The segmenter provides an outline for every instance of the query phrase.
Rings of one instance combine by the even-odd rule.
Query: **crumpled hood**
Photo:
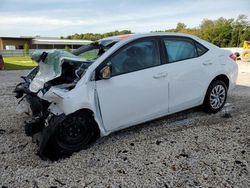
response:
[[[32,54],[31,58],[39,63],[39,71],[31,82],[29,86],[29,90],[34,93],[39,91],[39,90],[43,88],[45,83],[60,76],[62,71],[62,66],[63,60],[68,58],[72,58],[77,59],[75,58],[82,59],[68,52],[59,50],[51,50],[46,52],[47,56],[43,59],[41,59],[41,57],[44,53],[44,51],[36,51]]]

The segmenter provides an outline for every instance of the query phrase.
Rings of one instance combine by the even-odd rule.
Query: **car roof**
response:
[[[146,37],[163,36],[168,36],[181,37],[185,37],[190,38],[200,43],[210,49],[218,49],[219,47],[212,44],[194,35],[181,33],[175,32],[150,32],[152,33],[135,34],[123,35],[106,38],[107,39],[112,39],[117,40],[115,41],[121,45],[129,42],[134,40]],[[104,40],[106,39],[101,39]]]
[[[105,38],[98,40],[101,41],[109,40],[116,41],[120,41],[126,39],[130,39],[134,38],[132,39],[138,38],[158,36],[179,36],[192,38],[198,40],[196,39],[200,39],[199,38],[193,35],[181,33],[173,32],[152,32],[150,33],[133,34],[131,34],[119,35]]]
[[[123,44],[127,42],[146,37],[163,36],[170,36],[183,37],[187,37],[199,42],[206,46],[215,47],[215,46],[211,44],[206,41],[203,40],[196,36],[188,34],[173,32],[153,32],[149,33],[133,34],[131,34],[121,35],[104,38],[97,41],[98,43],[103,45],[104,46],[108,45],[112,43],[123,43]]]

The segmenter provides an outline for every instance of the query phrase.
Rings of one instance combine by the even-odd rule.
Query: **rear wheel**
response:
[[[55,131],[51,136],[43,153],[48,158],[52,160],[56,160],[60,158],[62,158],[69,157],[72,153],[88,148],[91,143],[96,140],[99,135],[98,136],[97,126],[94,120],[91,116],[84,114],[74,114],[76,115],[71,115],[69,116],[65,119],[57,126]]]
[[[226,101],[227,97],[227,88],[226,84],[223,81],[217,80],[211,83],[207,91],[203,105],[204,106],[204,110],[209,113],[215,113],[221,110],[223,107]]]

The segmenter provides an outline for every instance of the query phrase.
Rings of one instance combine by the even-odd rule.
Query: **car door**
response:
[[[123,47],[104,62],[104,65],[109,63],[112,67],[112,78],[105,80],[100,80],[96,81],[96,86],[100,105],[101,113],[106,130],[113,131],[122,128],[151,119],[160,114],[168,112],[168,86],[167,73],[162,64],[158,40],[153,38],[148,38],[135,41]]]
[[[168,59],[168,65],[167,69],[169,73],[169,109],[171,113],[183,110],[192,107],[196,106],[202,103],[204,91],[207,86],[208,75],[203,64],[208,61],[206,56],[204,55],[207,50],[205,47],[191,39],[182,37],[164,37],[163,40]]]

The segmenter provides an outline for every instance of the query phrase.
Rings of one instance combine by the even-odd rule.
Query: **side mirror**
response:
[[[107,79],[111,78],[112,73],[111,68],[111,66],[110,65],[106,65],[105,67],[101,69],[100,74],[100,78],[103,79]]]

